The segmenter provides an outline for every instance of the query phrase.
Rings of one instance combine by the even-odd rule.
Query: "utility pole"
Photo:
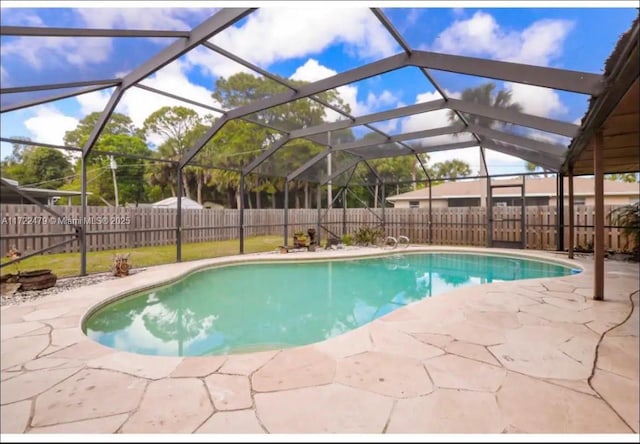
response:
[[[112,171],[113,182],[114,186],[115,203],[115,207],[118,208],[119,206],[119,202],[118,189],[116,177],[117,164],[114,157],[109,155],[110,159],[110,167]]]

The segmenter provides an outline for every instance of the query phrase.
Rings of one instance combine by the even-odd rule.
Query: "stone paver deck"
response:
[[[592,258],[569,261],[554,253],[501,251],[510,254],[560,261],[585,269],[582,273],[560,278],[502,282],[462,288],[411,304],[348,333],[320,343],[287,349],[227,356],[175,358],[137,355],[107,348],[83,336],[80,327],[84,314],[101,302],[184,275],[188,271],[208,265],[259,259],[284,260],[373,254],[379,249],[286,254],[257,254],[154,267],[129,277],[65,292],[41,300],[1,309],[0,423],[2,433],[327,433],[639,433],[639,375],[638,264],[606,262],[606,301],[592,301]],[[409,251],[487,251],[479,249],[409,247]]]

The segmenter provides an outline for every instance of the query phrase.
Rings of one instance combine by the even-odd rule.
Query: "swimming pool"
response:
[[[100,308],[88,317],[83,328],[88,337],[102,344],[116,349],[150,355],[185,356],[215,355],[276,349],[318,342],[356,328],[412,302],[460,287],[492,282],[569,275],[575,273],[571,268],[552,263],[513,257],[459,253],[419,253],[367,258],[298,262],[262,262],[223,266],[198,271],[170,285],[125,297]]]

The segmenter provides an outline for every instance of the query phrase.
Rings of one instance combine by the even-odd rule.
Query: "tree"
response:
[[[101,112],[93,112],[84,117],[78,124],[74,130],[66,132],[63,140],[66,146],[83,147],[89,137],[101,115]],[[137,136],[144,141],[144,135],[134,125],[129,116],[119,113],[113,113],[103,129],[98,140],[108,135],[124,135]]]
[[[145,121],[143,126],[143,130],[146,135],[156,134],[164,137],[165,141],[161,146],[163,151],[168,154],[170,159],[178,161],[191,145],[194,141],[194,133],[201,122],[200,116],[194,110],[181,106],[171,107],[165,106],[152,113]],[[194,172],[189,169],[185,169],[182,179],[185,195],[190,198],[189,174]]]
[[[621,182],[633,183],[640,182],[640,175],[637,173],[620,173],[616,174],[609,174],[604,176],[606,180],[623,181]]]
[[[89,197],[89,203],[93,205],[104,205],[105,201],[115,201],[113,180],[110,167],[110,156],[98,153],[100,151],[147,156],[151,153],[144,139],[144,135],[132,122],[128,116],[118,113],[113,113],[94,145],[92,152],[87,157],[87,179],[88,190],[94,195]],[[116,176],[120,202],[135,202],[146,201],[145,178],[146,165],[144,160],[115,156],[117,165]],[[100,117],[101,113],[95,112],[84,117],[73,130],[65,132],[64,145],[82,147],[86,142]],[[75,167],[77,177],[65,186],[66,189],[77,191],[81,188],[80,176],[81,164],[78,160]]]
[[[116,177],[120,202],[146,202],[144,177],[145,177],[146,164],[144,160],[132,158],[113,156],[117,164]],[[143,156],[150,156],[150,150],[144,141],[138,137],[124,134],[109,134],[100,139],[97,143],[96,148],[102,151]],[[110,170],[110,156],[101,155],[92,163],[108,173],[102,174],[96,185],[100,196],[110,201],[115,200],[112,175],[108,174]]]
[[[25,152],[29,150],[33,145],[28,144],[24,143],[14,142],[12,144],[12,152],[5,160],[10,163],[18,163],[22,162],[23,158]],[[32,140],[29,138],[20,136],[16,136],[12,139],[28,142]]]
[[[549,170],[545,168],[535,164],[535,163],[530,162],[526,162],[526,170],[529,172],[533,172],[540,168],[545,178],[548,177]]]
[[[512,94],[510,90],[501,90],[495,93],[496,85],[492,82],[487,82],[477,87],[465,89],[462,93],[461,100],[509,110],[516,112],[522,112],[522,107],[519,103],[512,102]],[[465,113],[461,113],[468,122],[476,125],[490,128],[494,128],[500,125],[507,125],[508,123],[504,122],[500,122],[488,117]],[[450,122],[456,122],[460,119],[454,111],[450,111],[448,117]],[[484,169],[484,163],[481,157],[480,162],[480,175],[488,173]],[[481,156],[484,156],[484,148],[480,147]]]
[[[392,184],[398,182],[406,182],[410,181],[414,184],[397,184],[395,191],[397,195],[402,192],[418,188],[415,186],[417,181],[427,179],[414,154],[413,155],[399,156],[374,159],[369,162],[384,182]],[[375,176],[371,175],[369,180],[377,182],[374,191],[374,208],[377,208],[378,184]]]
[[[522,112],[522,105],[512,102],[512,92],[509,90],[501,90],[495,93],[496,85],[492,82],[487,82],[477,87],[465,89],[462,93],[461,100],[477,103],[484,105],[505,109],[517,112]],[[469,123],[475,124],[480,126],[489,127],[495,127],[499,122],[489,117],[465,113],[461,113]],[[454,122],[459,119],[454,111],[450,111],[448,115],[450,121]]]
[[[211,149],[204,158],[210,157],[215,164],[225,168],[238,168],[245,165],[276,141],[278,136],[276,132],[244,121],[234,120],[226,124],[212,140]],[[216,89],[212,96],[225,109],[236,108],[287,91],[285,87],[267,78],[261,78],[245,73],[239,73],[227,78],[219,78],[216,82]],[[307,98],[304,98],[256,113],[252,117],[268,125],[289,130],[318,125],[324,122],[326,107]],[[288,143],[266,162],[275,167],[270,173],[274,175],[281,175],[291,171],[322,150],[322,147],[305,140],[297,139]],[[238,193],[239,173],[215,170],[210,181],[221,190],[225,189],[232,207],[232,197]],[[349,108],[334,90],[317,94],[320,98],[348,112]],[[282,186],[283,182],[277,180],[265,181],[264,179],[246,183],[248,190],[271,189]],[[308,184],[303,181],[295,181],[290,184],[296,200],[296,207],[299,207],[300,194],[305,189],[308,195]],[[302,86],[305,82],[287,80],[296,87]],[[344,131],[339,134],[340,139],[346,138],[350,131]],[[266,164],[261,169],[266,170]]]
[[[459,159],[453,159],[436,163],[431,167],[429,172],[432,179],[442,179],[446,178],[454,181],[459,178],[469,176],[471,173],[471,169],[468,163]]]
[[[22,185],[30,185],[41,188],[54,189],[61,187],[72,173],[72,167],[70,163],[62,152],[56,149],[34,146],[26,146],[20,155],[20,162],[15,162],[11,160],[3,161],[2,166],[3,176],[16,180]]]

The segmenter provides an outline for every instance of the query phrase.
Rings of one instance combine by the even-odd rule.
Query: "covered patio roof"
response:
[[[574,175],[594,174],[594,149],[596,145],[596,134],[602,132],[602,152],[603,170],[605,174],[613,173],[640,172],[640,116],[639,112],[640,102],[639,64],[640,50],[638,46],[640,22],[636,19],[632,26],[620,39],[605,65],[606,86],[601,95],[591,100],[590,106],[582,122],[579,136],[574,139],[569,147],[566,160],[563,166],[566,172],[572,167]]]

